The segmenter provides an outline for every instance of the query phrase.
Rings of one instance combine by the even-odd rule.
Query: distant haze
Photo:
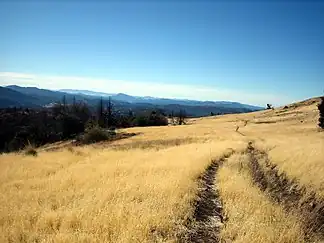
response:
[[[288,97],[268,94],[243,92],[242,91],[216,88],[200,85],[194,85],[158,83],[141,82],[114,80],[94,78],[60,76],[51,76],[30,74],[16,73],[0,72],[0,85],[4,85],[35,86],[35,87],[55,90],[66,89],[74,89],[85,90],[108,93],[126,93],[130,95],[141,96],[150,96],[162,98],[166,98],[189,99],[207,101],[234,101],[264,107],[266,103],[271,103],[277,105],[292,103],[293,99]]]

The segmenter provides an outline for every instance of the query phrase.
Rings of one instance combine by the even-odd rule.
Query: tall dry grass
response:
[[[319,131],[317,126],[318,120],[318,111],[317,106],[318,100],[313,99],[292,105],[287,109],[281,108],[274,110],[269,110],[247,114],[234,115],[230,115],[207,122],[211,124],[215,122],[215,125],[221,127],[221,131],[231,133],[226,128],[237,123],[240,127],[239,131],[243,134],[242,139],[245,141],[254,141],[257,148],[268,152],[270,161],[276,165],[280,172],[286,173],[290,179],[296,179],[300,184],[313,191],[316,191],[319,196],[324,197],[324,137],[324,133]],[[249,121],[245,127],[244,121]],[[207,118],[204,122],[206,124]]]
[[[175,241],[176,235],[181,228],[183,221],[192,214],[193,209],[191,203],[194,199],[197,188],[196,180],[213,158],[219,157],[229,148],[243,148],[245,144],[238,142],[197,143],[177,146],[159,150],[153,149],[133,149],[120,151],[111,149],[96,149],[90,146],[78,149],[52,152],[40,152],[37,157],[28,157],[16,154],[1,155],[0,164],[0,242],[142,242]]]
[[[221,232],[221,238],[224,242],[247,243],[273,243],[277,242],[284,243],[291,243],[304,242],[302,229],[299,220],[291,215],[287,215],[280,206],[271,202],[264,193],[259,190],[253,183],[250,175],[248,166],[249,160],[247,155],[235,154],[220,168],[218,175],[218,186],[223,203],[225,214],[228,219],[224,227]]]
[[[254,140],[256,145],[268,149],[271,160],[283,171],[319,192],[323,192],[323,134],[316,130],[317,118],[316,103],[311,102],[291,108],[242,114],[193,119],[184,126],[154,127],[146,128],[132,128],[124,130],[139,135],[107,144],[99,144],[76,148],[45,152],[40,148],[37,157],[14,154],[0,155],[0,242],[174,242],[184,220],[192,215],[193,209],[192,203],[197,191],[197,179],[212,159],[219,157],[229,148],[240,150],[244,149],[249,141]],[[239,242],[301,242],[300,227],[294,217],[285,215],[281,208],[271,203],[251,182],[244,168],[240,167],[245,160],[244,156],[235,156],[220,171],[220,184],[224,205],[229,217],[222,235],[225,240]],[[234,130],[240,125],[239,133]]]
[[[324,134],[313,132],[315,133],[310,133],[306,136],[302,135],[288,136],[285,138],[268,137],[265,141],[258,141],[256,144],[257,148],[268,151],[269,157],[272,163],[278,165],[279,172],[285,172],[290,178],[295,179],[302,185],[317,192],[320,196],[324,197],[324,167],[323,163],[324,155]]]

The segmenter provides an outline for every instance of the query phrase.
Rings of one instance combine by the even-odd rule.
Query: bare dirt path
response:
[[[250,164],[253,181],[263,191],[274,201],[282,206],[287,211],[298,215],[304,227],[305,239],[310,240],[314,237],[318,239],[324,240],[324,199],[317,196],[315,192],[310,188],[306,188],[298,184],[298,182],[287,177],[287,175],[278,171],[277,166],[270,161],[266,152],[255,149],[251,141],[248,146],[247,151],[250,157]],[[261,159],[265,161],[264,165],[261,165],[259,161]]]
[[[186,233],[181,237],[180,242],[192,242],[199,243],[220,242],[219,233],[223,224],[223,210],[221,201],[219,197],[219,194],[216,183],[215,185],[217,171],[222,164],[231,154],[217,160],[213,161],[207,168],[200,178],[200,187],[198,193],[197,200],[195,204],[195,209],[192,221],[188,222],[187,226]]]

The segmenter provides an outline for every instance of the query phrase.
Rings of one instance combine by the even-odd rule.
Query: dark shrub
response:
[[[115,136],[117,134],[116,131],[116,127],[110,127],[108,131],[108,134],[111,135]]]
[[[163,126],[168,125],[168,121],[167,117],[160,113],[152,112],[149,118],[149,125],[152,126]]]
[[[27,155],[33,156],[37,156],[37,152],[35,148],[31,145],[28,145],[25,149],[24,154]]]
[[[90,118],[85,124],[85,130],[89,130],[93,128],[98,126],[98,125],[97,121],[93,118]]]
[[[323,129],[324,129],[324,96],[322,97],[321,98],[321,102],[318,106],[319,114],[319,122],[318,126]]]
[[[123,128],[131,127],[133,125],[135,117],[131,116],[119,115],[121,116],[116,117],[116,127]]]
[[[149,122],[148,123],[148,118],[146,116],[142,115],[141,115],[139,116],[138,116],[134,119],[133,124],[133,126],[139,126],[141,127],[148,126]]]
[[[85,128],[85,125],[80,118],[73,114],[65,114],[60,117],[62,128],[63,138],[70,138],[80,133],[84,132]]]
[[[5,147],[7,151],[16,151],[24,148],[24,144],[28,141],[27,140],[16,136],[11,140],[10,141],[10,142],[6,144],[6,147]]]
[[[110,132],[103,129],[98,126],[96,127],[94,127],[86,131],[84,135],[81,137],[82,141],[81,142],[85,144],[89,144],[98,142],[112,139],[116,134],[115,132]]]
[[[163,115],[154,111],[149,114],[142,114],[137,116],[133,121],[133,126],[141,126],[139,127],[148,126],[163,126],[168,125],[168,119]]]

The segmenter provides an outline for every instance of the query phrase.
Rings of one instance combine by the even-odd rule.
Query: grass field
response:
[[[199,177],[211,162],[221,157],[233,148],[235,154],[227,160],[217,173],[220,194],[227,219],[222,228],[221,237],[226,242],[304,242],[303,230],[298,215],[286,211],[278,204],[270,200],[268,196],[255,185],[252,179],[245,150],[249,142],[253,141],[256,148],[267,152],[272,163],[276,164],[279,170],[302,185],[317,193],[317,197],[324,197],[324,133],[317,130],[318,113],[316,106],[318,99],[313,99],[287,107],[246,114],[230,115],[193,119],[183,126],[132,128],[123,130],[138,135],[108,144],[103,143],[81,147],[62,148],[50,152],[40,148],[37,157],[14,154],[0,154],[0,242],[176,242],[184,229],[184,225],[193,217]]]
[[[303,242],[303,233],[298,219],[292,215],[287,215],[280,206],[272,203],[258,188],[254,186],[249,174],[247,165],[248,163],[248,156],[243,154],[237,154],[230,158],[219,171],[219,177],[220,193],[224,203],[224,208],[227,214],[228,221],[221,234],[223,241],[241,243],[248,242],[252,243],[267,242]]]

